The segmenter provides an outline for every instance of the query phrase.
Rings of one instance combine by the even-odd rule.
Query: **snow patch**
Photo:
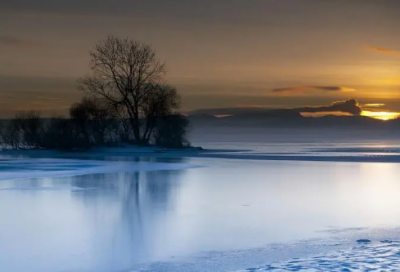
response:
[[[235,272],[251,272],[280,271],[294,271],[315,272],[330,271],[334,272],[369,271],[400,271],[400,242],[394,242],[386,240],[379,243],[372,244],[370,243],[354,247],[350,250],[343,250],[301,259],[292,259],[288,261],[279,263],[271,264],[262,267],[254,268],[243,269]],[[367,241],[369,239],[360,239]]]

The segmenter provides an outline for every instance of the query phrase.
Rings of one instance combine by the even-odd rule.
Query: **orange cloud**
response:
[[[373,46],[368,46],[365,48],[369,51],[370,51],[382,54],[392,55],[396,55],[400,56],[400,50],[396,50],[392,49],[379,47]]]
[[[329,115],[340,116],[353,116],[353,114],[345,112],[337,111],[325,111],[323,112],[300,112],[300,114],[304,117],[321,117]]]
[[[223,118],[233,116],[228,114],[223,115],[225,114],[220,115],[216,114],[218,115],[213,115],[217,118]]]
[[[364,104],[363,107],[382,107],[386,105],[382,103],[366,103],[368,104]]]
[[[279,105],[275,104],[240,104],[236,106],[239,108],[259,108],[263,109],[268,108],[283,108]]]
[[[309,91],[315,91],[336,92],[352,92],[356,91],[355,89],[341,86],[297,86],[295,87],[277,88],[272,90],[272,92],[279,93],[303,93]]]

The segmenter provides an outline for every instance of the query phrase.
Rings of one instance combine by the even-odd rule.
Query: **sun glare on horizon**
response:
[[[396,112],[374,111],[367,111],[363,110],[361,113],[361,116],[364,116],[381,120],[386,121],[396,119],[400,117],[400,112]]]

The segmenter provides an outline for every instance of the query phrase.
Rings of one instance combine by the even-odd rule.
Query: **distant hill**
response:
[[[209,114],[192,114],[187,117],[193,126],[231,127],[257,127],[298,128],[328,128],[332,127],[339,128],[370,128],[374,129],[385,128],[396,128],[400,129],[400,119],[385,121],[363,116],[338,116],[332,115],[321,117],[304,117],[298,112],[291,110],[270,110],[271,111],[242,112],[231,116],[219,118]]]
[[[236,119],[253,118],[304,118],[298,111],[291,109],[253,109],[249,110],[246,108],[227,108],[225,109],[206,110],[202,110],[194,111],[189,113],[189,117],[192,119],[214,119],[211,117],[218,118],[215,116],[222,116],[227,115],[221,118],[232,118]]]

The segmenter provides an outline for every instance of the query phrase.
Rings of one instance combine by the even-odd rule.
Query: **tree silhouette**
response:
[[[93,98],[84,97],[81,101],[73,104],[70,108],[70,117],[75,126],[80,137],[83,138],[87,145],[104,145],[108,142],[114,141],[113,136],[113,131],[118,130],[118,125],[115,119],[114,111],[101,102]]]
[[[21,112],[16,114],[14,122],[15,122],[20,132],[21,141],[23,146],[27,148],[39,148],[42,140],[43,134],[43,123],[41,119],[41,114],[39,111],[35,111],[31,110],[32,111]]]
[[[130,124],[136,143],[141,144],[148,144],[153,130],[155,128],[158,116],[169,114],[179,105],[179,97],[175,89],[169,85],[162,84],[162,80],[166,73],[165,64],[159,61],[156,57],[155,51],[148,45],[129,39],[123,39],[113,36],[109,36],[103,41],[98,42],[90,53],[90,64],[91,74],[78,80],[79,88],[89,94],[106,101],[115,108],[122,108]]]

